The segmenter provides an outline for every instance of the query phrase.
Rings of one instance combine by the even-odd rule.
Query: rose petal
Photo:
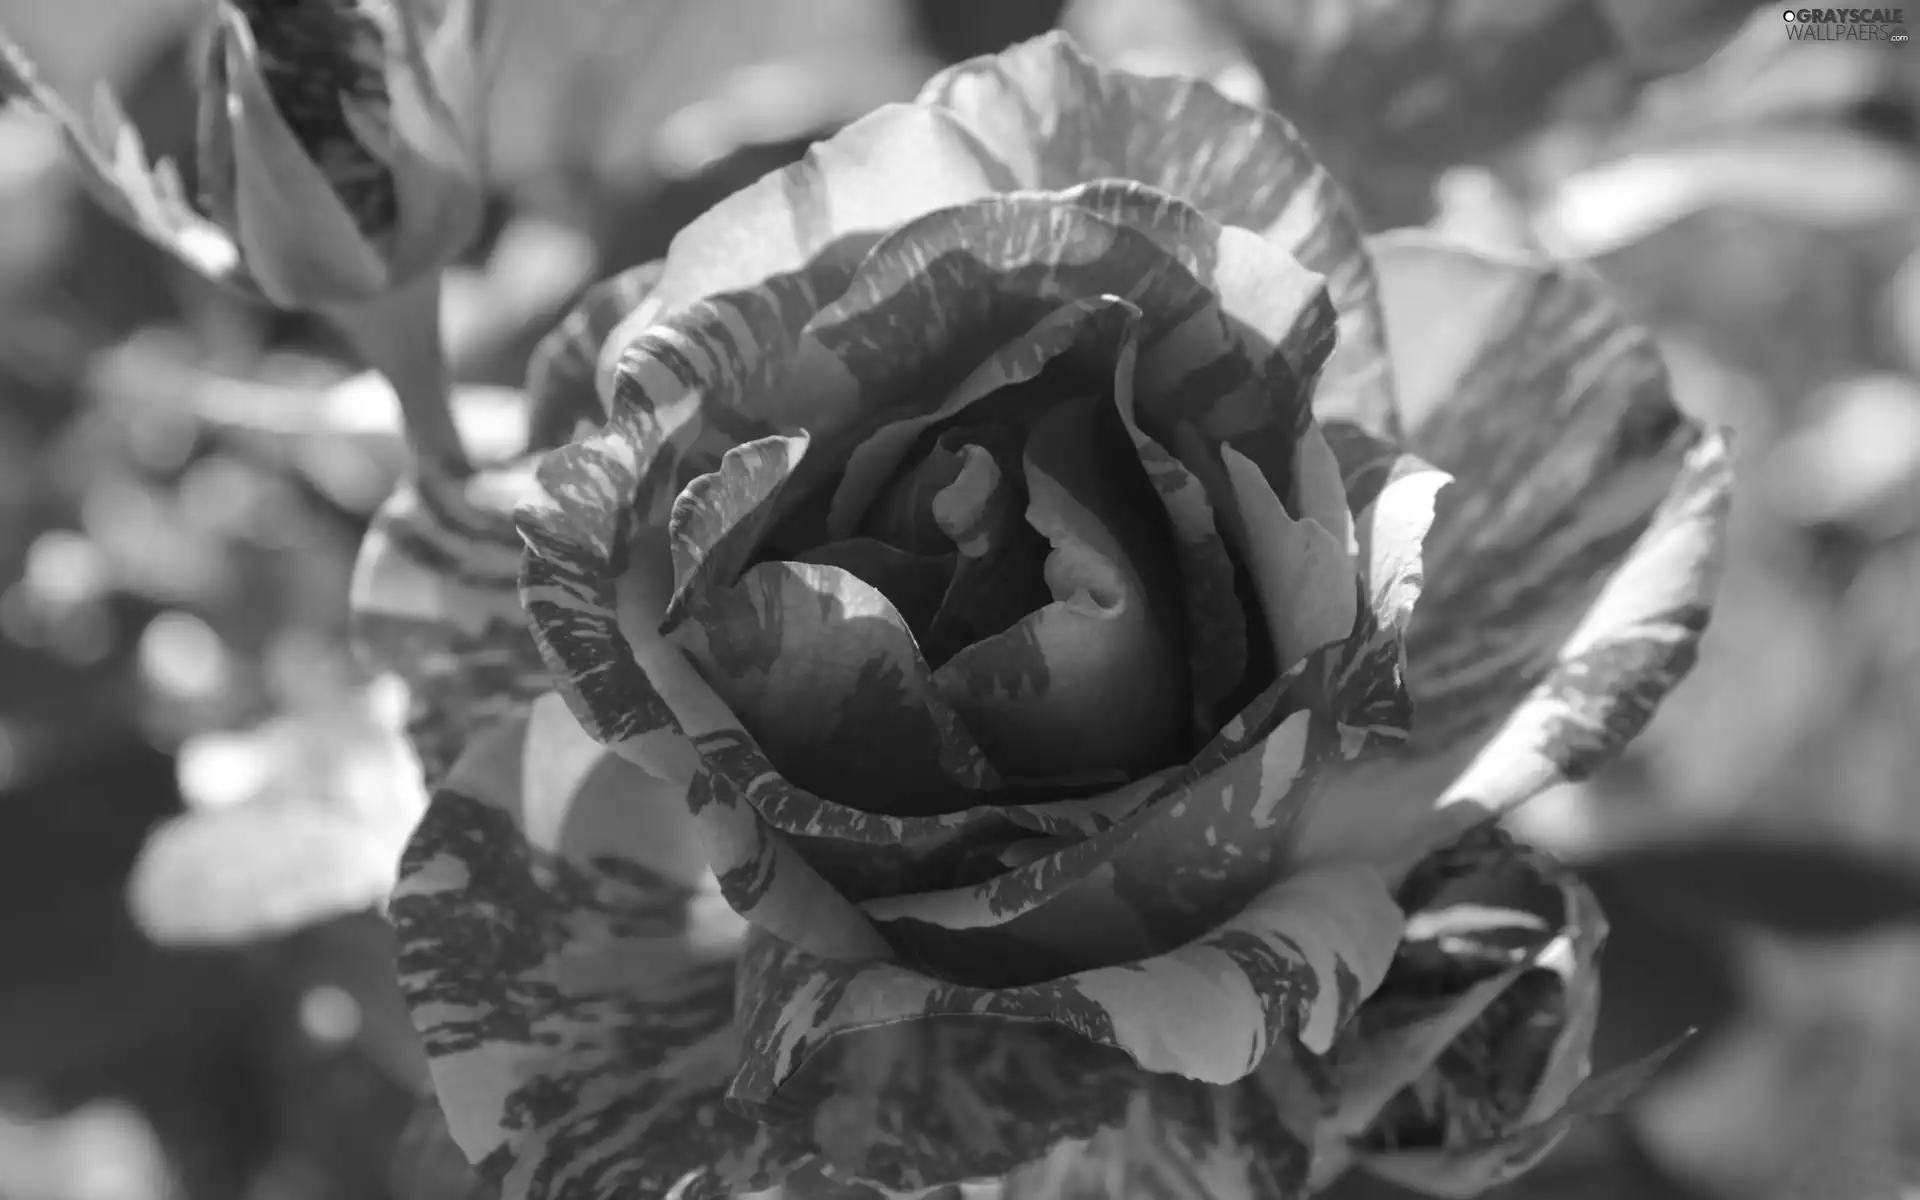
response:
[[[927,555],[908,553],[875,538],[855,538],[821,545],[798,555],[795,561],[837,567],[874,587],[897,610],[909,629],[924,628],[932,621],[954,577],[955,554]]]
[[[1379,983],[1398,937],[1402,916],[1376,874],[1365,868],[1331,867],[1285,880],[1204,938],[1149,960],[1085,971],[1033,985],[994,989],[947,984],[888,962],[827,962],[769,938],[758,939],[743,972],[745,1061],[729,1095],[749,1113],[778,1110],[781,1089],[791,1081],[806,1090],[805,1072],[815,1057],[839,1043],[857,1055],[866,1036],[886,1036],[903,1023],[962,1020],[1048,1024],[1123,1053],[1143,1069],[1224,1085],[1246,1077],[1278,1046],[1294,1041],[1325,1049],[1361,999]]]
[[[1274,114],[1227,99],[1210,83],[1184,78],[1150,78],[1099,68],[1057,33],[949,68],[926,84],[919,101],[953,111],[1006,163],[1022,188],[1061,188],[1096,179],[1133,179],[1193,204],[1218,223],[1252,230],[1325,278],[1340,321],[1340,347],[1322,380],[1321,412],[1358,421],[1376,433],[1394,433],[1393,383],[1387,372],[1376,283],[1351,206],[1290,125]]]
[[[616,563],[648,564],[628,576],[653,587],[663,581],[665,547],[629,543],[628,523],[661,529],[669,502],[696,473],[717,467],[727,446],[774,433],[773,422],[807,429],[817,443],[849,443],[859,422],[898,394],[858,382],[924,377],[927,360],[952,351],[940,342],[944,325],[921,308],[997,302],[997,287],[932,288],[911,255],[928,244],[1004,254],[1006,270],[1030,263],[1056,264],[1043,278],[1072,297],[1159,278],[1169,290],[1169,312],[1206,304],[1206,293],[1145,237],[1105,222],[1042,197],[1007,197],[930,217],[881,246],[861,268],[866,282],[850,291],[826,268],[704,303],[658,323],[626,350],[606,429],[546,455],[517,520],[527,546],[521,594],[562,690],[589,731],[643,760],[667,752],[714,790],[711,857],[730,898],[798,943],[874,936],[801,857],[794,838],[825,870],[851,867],[846,845],[829,861],[819,848],[840,842],[868,847],[870,861],[835,886],[857,896],[896,890],[915,863],[939,879],[978,837],[1004,838],[1025,829],[1076,830],[1093,818],[1070,807],[1062,816],[1031,805],[1010,816],[988,810],[920,819],[889,818],[829,804],[783,781],[678,651],[663,646],[640,614],[651,609],[625,594]],[[981,263],[977,284],[1013,279],[1010,305],[1051,311],[1055,302],[1023,299],[1018,286],[1039,286],[1037,274],[1006,275]],[[992,341],[992,321],[970,318],[953,326]],[[820,296],[846,291],[848,300],[819,310]],[[836,461],[816,448],[801,464]],[[697,767],[683,744],[690,737],[702,757]],[[771,904],[767,888],[794,893]],[[941,231],[924,244],[914,232]],[[682,689],[671,704],[660,689]]]
[[[865,901],[862,907],[891,941],[961,978],[1015,982],[1057,974],[1062,966],[1096,966],[1177,945],[1217,925],[1282,876],[1301,817],[1318,799],[1322,779],[1349,750],[1336,719],[1297,709],[1298,693],[1321,662],[1341,652],[1334,646],[1308,660],[1294,674],[1268,687],[1185,765],[1123,787],[1098,802],[1101,824],[1070,839],[1037,843],[1043,852],[977,884]]]
[[[1144,342],[1136,370],[1135,414],[1143,430],[1176,453],[1209,490],[1212,501],[1245,551],[1233,493],[1218,465],[1218,447],[1230,441],[1283,493],[1290,492],[1297,447],[1321,388],[1313,385],[1335,344],[1333,317],[1323,280],[1283,252],[1243,229],[1220,225],[1186,202],[1136,183],[1105,180],[1067,193],[1081,206],[1147,234],[1205,285],[1216,303]]]
[[[1357,582],[1351,558],[1335,535],[1316,522],[1291,518],[1254,463],[1229,445],[1222,447],[1223,462],[1247,530],[1249,565],[1274,647],[1277,666],[1284,672],[1320,647],[1346,640],[1353,631],[1358,609]]]
[[[537,345],[528,364],[526,389],[532,412],[528,421],[534,446],[553,446],[569,440],[584,422],[594,426],[605,419],[611,407],[611,390],[601,391],[596,377],[602,348],[615,328],[645,301],[660,277],[664,264],[658,260],[622,272],[590,286],[571,310]]]
[[[1017,331],[992,349],[931,410],[885,423],[849,452],[841,481],[835,487],[828,531],[840,536],[856,527],[890,477],[894,475],[911,445],[926,429],[1003,390],[1034,381],[1055,365],[1103,374],[1111,369],[1118,342],[1116,323],[1126,319],[1112,311],[1116,301],[1103,295],[1071,300],[1044,314],[1025,331]]]
[[[1341,780],[1304,837],[1303,855],[1386,855],[1403,865],[1491,812],[1504,812],[1561,779],[1583,777],[1635,737],[1667,690],[1690,668],[1717,575],[1731,478],[1722,439],[1704,434],[1675,408],[1649,336],[1621,323],[1591,277],[1567,269],[1500,261],[1411,233],[1378,242],[1394,348],[1413,451],[1454,475],[1424,542],[1425,585],[1408,634],[1409,687],[1421,714],[1408,756],[1355,769]],[[1404,522],[1417,526],[1431,481],[1403,475]],[[1350,491],[1393,476],[1391,470],[1362,468],[1349,474]],[[1455,811],[1429,817],[1434,806],[1465,800]],[[1522,417],[1502,420],[1502,404]]]
[[[690,1194],[721,1195],[764,1188],[813,1150],[802,1130],[773,1130],[731,1112],[722,1095],[739,1053],[733,1025],[734,966],[745,928],[700,869],[701,854],[682,787],[649,774],[587,738],[556,696],[548,695],[476,740],[439,790],[406,855],[391,913],[398,932],[400,980],[420,1030],[449,1130],[464,1152],[512,1196],[662,1194],[682,1184]]]
[[[956,811],[978,801],[978,793],[999,783],[992,767],[936,688],[905,621],[883,595],[862,580],[837,567],[774,561],[754,566],[734,587],[705,596],[676,642],[686,649],[704,677],[789,781],[822,797],[879,814],[913,815]]]
[[[707,602],[713,590],[731,587],[759,548],[762,537],[774,518],[775,506],[809,445],[806,433],[761,438],[729,448],[717,468],[690,481],[674,502],[667,530],[674,571],[674,592],[662,625],[669,633],[686,617],[689,607]]]
[[[1041,421],[1028,442],[1025,465],[1030,501],[1026,519],[1054,546],[1045,570],[1054,601],[1005,632],[961,651],[934,675],[934,682],[1005,775],[1030,777],[1108,769],[1137,773],[1167,763],[1183,739],[1187,698],[1178,680],[1179,646],[1168,634],[1180,626],[1170,573],[1156,570],[1154,546],[1137,534],[1153,532],[1150,521],[1140,519],[1146,488],[1111,461],[1127,447],[1115,430],[1103,440],[1097,415],[1103,400],[1061,403]]]
[[[930,663],[940,667],[966,647],[1002,633],[1049,602],[1052,596],[1046,585],[1044,567],[1051,545],[1024,518],[1027,501],[1017,446],[993,451],[976,443],[968,446],[970,468],[932,499],[934,521],[960,553],[952,581],[921,642]],[[954,436],[969,436],[955,429]]]
[[[490,505],[501,519],[490,527],[457,517],[410,482],[402,484],[375,515],[356,559],[351,587],[352,636],[357,654],[377,671],[396,675],[408,688],[410,716],[407,733],[429,786],[445,774],[473,735],[551,686],[547,669],[532,638],[517,592],[520,542],[505,518],[528,475],[525,464],[483,470],[468,487],[468,496],[482,512]]]
[[[599,363],[602,387],[613,377],[623,348],[651,324],[707,297],[760,286],[765,280],[795,272],[848,271],[882,233],[924,213],[1009,187],[1004,169],[962,124],[941,111],[915,105],[893,104],[880,107],[812,147],[801,162],[772,173],[713,206],[674,236],[656,292],[607,340]]]
[[[1167,516],[1185,600],[1195,730],[1203,735],[1217,727],[1219,708],[1244,676],[1248,657],[1246,615],[1236,590],[1236,569],[1215,519],[1215,511],[1202,484],[1178,459],[1138,427],[1133,415],[1130,363],[1125,363],[1116,375],[1125,382],[1116,386],[1116,404],[1138,457]]]
[[[1333,457],[1347,506],[1354,514],[1351,546],[1359,564],[1365,606],[1330,691],[1338,697],[1336,705],[1357,735],[1399,744],[1407,738],[1414,716],[1405,684],[1406,633],[1425,581],[1425,541],[1434,517],[1436,498],[1452,478],[1415,455],[1395,449],[1349,424],[1339,423],[1312,431],[1320,437],[1302,442],[1303,456],[1317,440]],[[1336,451],[1329,443],[1328,435],[1340,445]]]

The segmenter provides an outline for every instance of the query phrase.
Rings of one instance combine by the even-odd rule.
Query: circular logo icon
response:
[[[1904,43],[1909,41],[1909,35],[1907,29],[1903,26],[1895,26],[1888,33],[1888,40],[1891,42]]]
[[[1783,14],[1784,21],[1793,22],[1796,18],[1796,13],[1792,10],[1786,10]]]

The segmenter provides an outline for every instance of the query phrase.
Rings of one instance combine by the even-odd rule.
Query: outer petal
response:
[[[466,487],[472,511],[457,515],[436,503],[430,491],[404,482],[375,515],[356,561],[350,599],[354,637],[359,654],[373,669],[396,675],[408,688],[410,711],[407,732],[430,787],[442,777],[475,734],[552,685],[530,633],[516,593],[520,547],[506,516],[529,479],[526,463],[481,471]],[[491,525],[473,518],[490,510],[499,518]]]
[[[1277,1048],[1298,1039],[1311,1048],[1324,1048],[1383,975],[1402,917],[1377,875],[1365,867],[1331,867],[1298,875],[1262,893],[1242,912],[1197,941],[1140,962],[1083,971],[1038,984],[988,989],[946,983],[893,963],[825,961],[769,938],[757,943],[744,968],[742,1022],[749,1050],[731,1096],[751,1112],[778,1110],[790,1082],[806,1095],[810,1063],[826,1052],[859,1055],[864,1039],[897,1037],[919,1025],[946,1021],[1044,1023],[1125,1055],[1145,1070],[1225,1085],[1247,1077]]]
[[[723,1195],[765,1188],[811,1152],[805,1131],[768,1129],[731,1112],[723,1096],[740,1048],[733,1029],[734,963],[745,929],[700,867],[700,849],[680,786],[648,774],[587,738],[557,696],[548,695],[476,740],[439,790],[406,855],[391,914],[399,932],[401,981],[424,1042],[449,1130],[466,1154],[510,1196]]]
[[[1052,34],[947,69],[928,83],[919,100],[954,112],[1006,163],[1021,188],[1061,188],[1100,179],[1132,179],[1190,202],[1216,221],[1256,232],[1324,277],[1340,318],[1340,348],[1330,364],[1315,405],[1323,415],[1347,417],[1381,433],[1394,431],[1393,385],[1382,348],[1382,321],[1371,267],[1350,205],[1292,127],[1275,114],[1230,100],[1209,83],[1189,79],[1145,77],[1096,67],[1063,35]]]
[[[1425,586],[1409,632],[1409,687],[1419,711],[1410,755],[1396,763],[1356,771],[1315,819],[1302,854],[1385,853],[1403,866],[1489,812],[1504,812],[1559,779],[1583,777],[1637,734],[1662,696],[1691,665],[1717,576],[1731,481],[1725,444],[1676,410],[1651,338],[1620,320],[1593,279],[1572,269],[1501,261],[1409,232],[1377,241],[1396,365],[1413,450],[1453,475],[1425,540]],[[1349,491],[1371,487],[1348,442]],[[1458,800],[1474,802],[1423,825],[1422,811]]]
[[[923,106],[896,104],[878,108],[810,149],[804,160],[772,173],[720,202],[676,234],[669,248],[663,273],[652,298],[608,339],[599,366],[603,388],[613,375],[623,348],[650,324],[706,297],[758,286],[768,279],[828,264],[843,272],[851,269],[882,233],[925,213],[1010,187],[1005,169],[958,120]]]
[[[644,302],[659,279],[664,264],[658,261],[638,266],[593,284],[580,298],[571,312],[538,343],[528,365],[526,388],[532,410],[529,421],[531,443],[536,446],[554,446],[571,439],[584,423],[594,427],[606,419],[611,407],[611,390],[599,387],[598,369],[603,346],[615,328]]]

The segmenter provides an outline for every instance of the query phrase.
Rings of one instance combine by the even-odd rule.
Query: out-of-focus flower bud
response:
[[[425,0],[238,0],[220,5],[207,52],[198,149],[202,209],[230,237],[259,292],[284,307],[319,307],[376,297],[442,266],[466,247],[478,229],[483,207],[479,97],[475,93],[479,11],[469,0],[455,0],[435,15]]]
[[[486,0],[223,0],[213,5],[201,100],[198,203],[188,199],[171,162],[149,163],[137,132],[109,96],[102,96],[89,125],[40,80],[18,48],[0,36],[0,94],[16,92],[60,123],[89,183],[110,209],[204,274],[250,291],[283,308],[321,309],[376,300],[442,267],[465,247],[479,228],[483,205],[482,84],[487,75]]]
[[[282,307],[322,312],[341,328],[363,359],[391,381],[402,405],[416,458],[436,473],[464,475],[465,455],[447,409],[446,374],[439,330],[439,273],[477,234],[484,207],[484,101],[493,45],[490,0],[216,0],[206,45],[197,152],[199,201],[191,201],[172,162],[150,162],[137,131],[109,94],[99,97],[92,122],[84,122],[37,74],[26,57],[0,30],[0,98],[19,96],[58,123],[86,184],[109,210],[199,272]]]

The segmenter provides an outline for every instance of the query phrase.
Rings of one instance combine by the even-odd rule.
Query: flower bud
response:
[[[198,148],[202,209],[232,238],[253,281],[265,297],[285,307],[313,308],[360,302],[389,292],[452,260],[477,232],[483,208],[476,97],[466,85],[473,77],[470,4],[454,0],[428,38],[420,0],[237,0],[221,4],[206,58]]]

